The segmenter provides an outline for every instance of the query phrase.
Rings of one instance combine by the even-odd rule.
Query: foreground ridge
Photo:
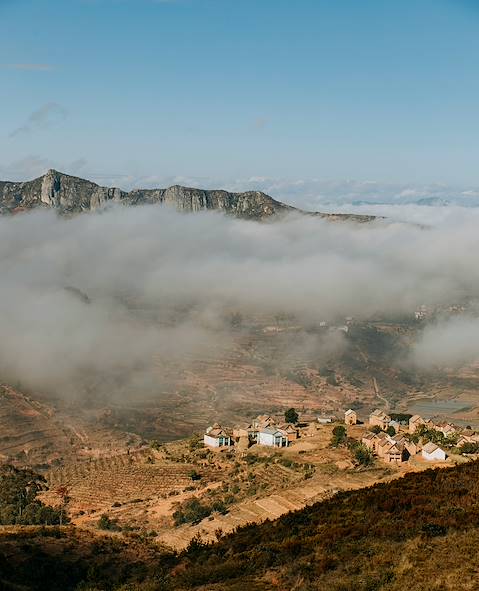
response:
[[[358,490],[341,492],[326,500],[259,525],[247,525],[228,535],[217,532],[218,543],[206,544],[198,536],[183,552],[173,553],[166,548],[138,536],[121,538],[69,526],[61,528],[17,527],[3,528],[0,534],[0,584],[2,589],[23,589],[27,591],[60,591],[83,588],[87,591],[125,591],[126,587],[141,591],[239,591],[246,588],[256,591],[292,589],[299,591],[422,591],[427,588],[448,591],[470,591],[477,588],[479,557],[476,547],[479,542],[478,489],[479,464],[476,460],[456,467],[407,474],[404,478]],[[45,576],[39,585],[38,568],[40,560]]]

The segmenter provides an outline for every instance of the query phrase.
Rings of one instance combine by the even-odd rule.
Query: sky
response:
[[[14,180],[33,178],[52,168],[121,187],[165,185],[178,181],[208,187],[272,189],[273,195],[296,201],[368,199],[369,193],[400,199],[409,195],[479,195],[479,107],[479,0],[240,0],[0,0],[0,20],[3,32],[0,38],[0,178]]]

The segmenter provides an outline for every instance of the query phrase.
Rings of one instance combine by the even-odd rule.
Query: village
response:
[[[469,455],[479,452],[479,434],[469,427],[464,428],[457,426],[450,422],[436,422],[430,419],[425,419],[418,415],[395,414],[391,416],[381,409],[374,410],[365,421],[360,421],[356,411],[349,409],[344,414],[344,436],[336,440],[359,443],[370,452],[372,457],[388,464],[402,464],[412,459],[420,459],[427,462],[446,462],[451,455]],[[255,445],[282,449],[293,445],[299,440],[314,436],[322,426],[341,423],[338,417],[330,416],[308,417],[300,417],[292,407],[283,416],[260,415],[248,423],[237,425],[230,429],[216,423],[206,429],[203,438],[205,446],[213,449],[234,448],[243,451]]]
[[[166,546],[178,549],[184,549],[196,535],[207,541],[215,540],[218,531],[229,532],[242,525],[270,520],[330,497],[340,491],[358,489],[399,478],[408,473],[449,466],[470,461],[479,451],[479,434],[470,429],[413,415],[376,409],[369,414],[350,409],[338,414],[317,414],[286,407],[285,411],[259,415],[243,423],[231,425],[212,423],[204,432],[196,433],[187,439],[164,443],[154,441],[123,453],[51,468],[46,477],[50,490],[42,493],[42,500],[53,506],[59,504],[57,490],[67,487],[69,495],[68,510],[74,525],[94,531],[106,529],[122,536],[147,535]]]

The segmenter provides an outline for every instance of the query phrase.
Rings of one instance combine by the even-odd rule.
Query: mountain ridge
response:
[[[220,189],[210,190],[174,185],[167,188],[123,190],[115,187],[105,187],[88,180],[65,174],[50,168],[44,175],[32,180],[20,182],[0,181],[0,214],[13,214],[40,207],[53,209],[64,216],[101,209],[110,204],[133,206],[144,204],[160,204],[172,206],[179,211],[188,212],[196,212],[205,210],[218,211],[243,219],[264,220],[294,213],[306,215],[313,215],[332,220],[351,220],[359,222],[368,222],[374,220],[376,216],[312,212],[308,212],[281,202],[260,191],[232,192]]]

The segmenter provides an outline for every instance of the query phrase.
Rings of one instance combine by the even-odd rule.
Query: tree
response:
[[[394,436],[396,432],[393,426],[388,426],[386,430],[386,432],[390,437]]]
[[[230,320],[230,324],[233,329],[240,329],[243,323],[243,318],[241,313],[239,312],[235,312],[231,315]]]
[[[347,432],[346,427],[342,425],[338,425],[333,428],[331,444],[332,447],[336,447],[341,444],[346,440]]]
[[[463,454],[474,454],[479,452],[479,443],[473,442],[465,442],[460,448],[460,453]]]
[[[369,448],[360,442],[356,442],[351,446],[351,450],[356,460],[360,465],[364,466],[368,466],[374,463],[374,459],[373,452]]]
[[[18,469],[11,465],[0,466],[0,524],[7,525],[11,524],[32,525],[45,524],[59,524],[61,512],[46,506],[37,499],[37,494],[47,488],[45,479],[40,475],[29,469]]]
[[[67,506],[70,500],[69,489],[63,485],[55,490],[55,494],[60,498],[60,512],[59,519],[60,521],[59,525],[61,526],[63,523],[63,518],[66,511]]]
[[[285,421],[288,423],[295,424],[298,422],[299,416],[297,412],[294,408],[290,408],[284,413]]]
[[[336,377],[334,373],[332,374],[327,376],[326,380],[327,384],[334,386],[338,386],[338,382]]]

